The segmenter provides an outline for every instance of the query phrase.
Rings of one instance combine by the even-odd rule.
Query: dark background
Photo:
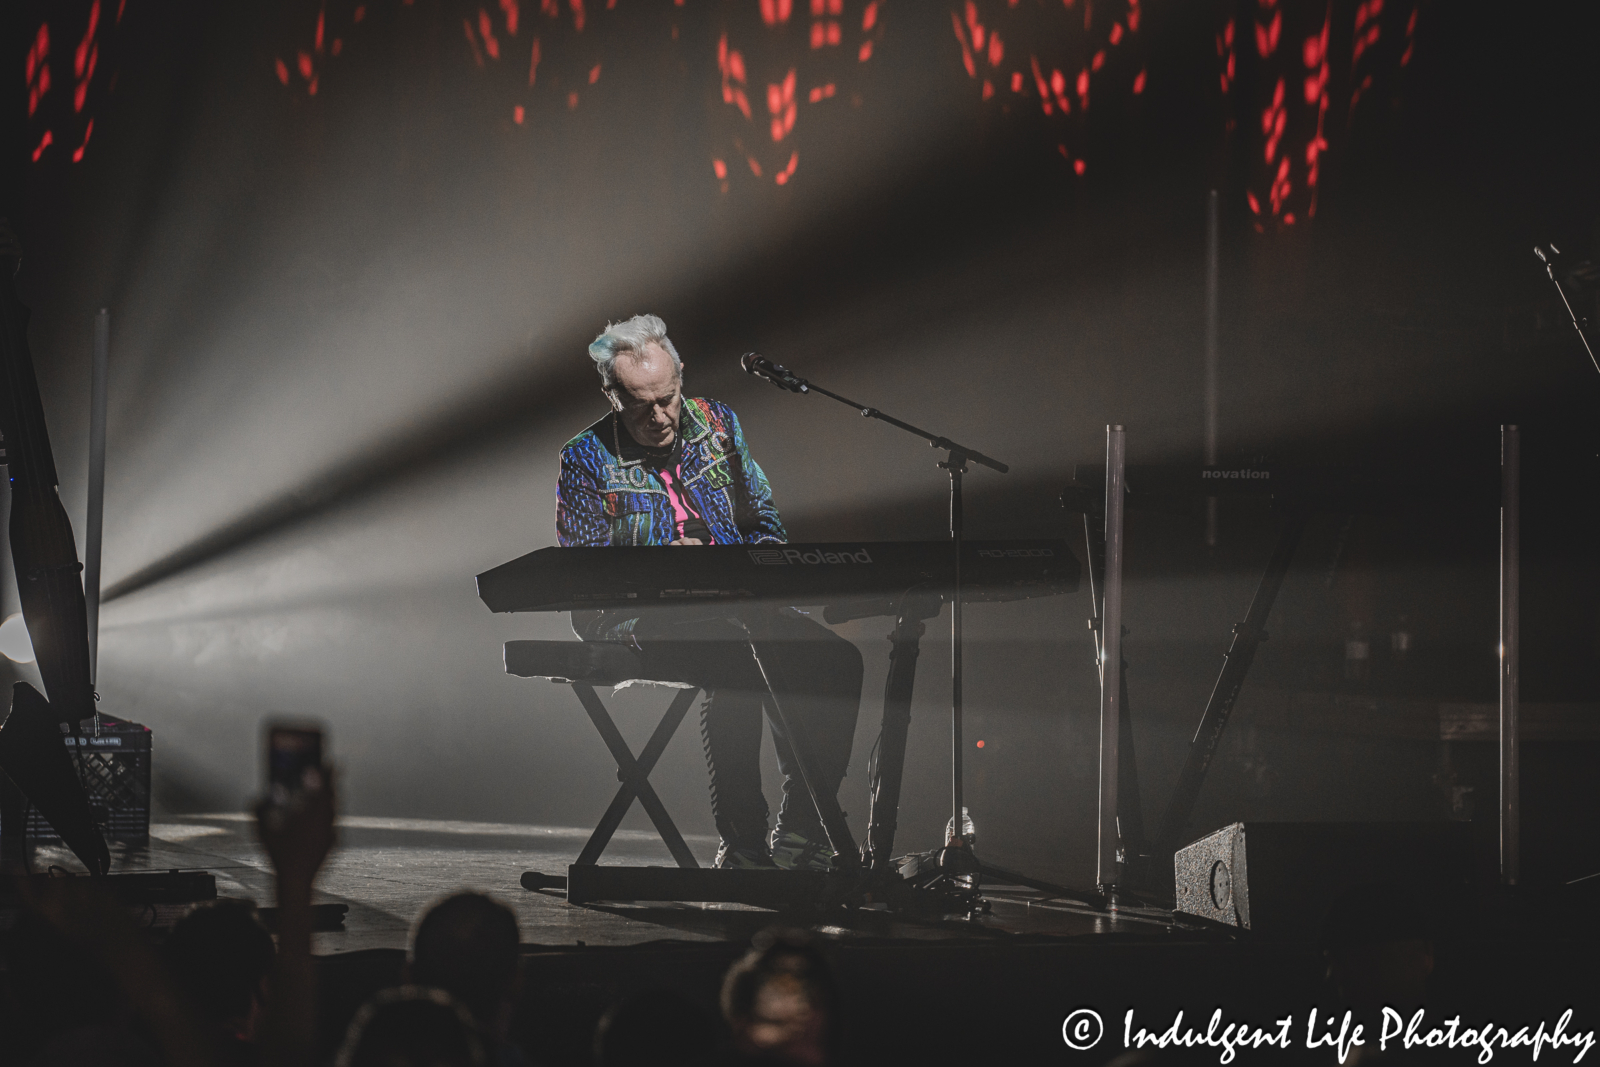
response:
[[[1211,187],[1222,199],[1221,436],[1224,460],[1353,465],[1385,487],[1385,513],[1314,520],[1196,815],[1196,834],[1237,818],[1483,818],[1495,809],[1492,742],[1443,742],[1406,724],[1439,704],[1488,706],[1494,699],[1499,425],[1517,421],[1525,433],[1523,699],[1564,706],[1578,733],[1526,746],[1529,872],[1568,876],[1600,867],[1591,776],[1600,628],[1594,542],[1600,387],[1531,248],[1554,240],[1571,270],[1597,237],[1594,39],[1583,4],[1391,3],[1384,47],[1417,9],[1413,59],[1372,63],[1378,86],[1350,107],[1352,3],[1284,3],[1292,27],[1332,12],[1334,71],[1317,217],[1257,232],[1244,192],[1260,189],[1258,97],[1276,70],[1248,47],[1257,6],[1153,0],[1073,122],[980,99],[942,4],[888,3],[870,62],[820,65],[800,37],[763,36],[755,5],[621,1],[578,32],[525,4],[503,61],[474,62],[478,5],[439,0],[336,3],[106,5],[84,112],[72,109],[73,62],[89,3],[11,4],[5,23],[3,206],[28,251],[19,279],[67,506],[82,536],[92,315],[113,312],[101,690],[104,709],[155,729],[157,793],[169,811],[236,810],[256,788],[260,720],[284,712],[327,720],[351,813],[588,824],[614,786],[608,758],[567,692],[500,673],[502,640],[568,635],[563,617],[492,616],[475,600],[471,575],[552,541],[558,448],[604,410],[582,346],[608,321],[649,310],[667,320],[695,392],[735,406],[795,540],[940,537],[946,484],[923,445],[821,398],[783,395],[737,372],[736,355],[755,348],[846,394],[969,443],[1013,465],[968,479],[974,536],[1082,536],[1056,500],[1074,465],[1102,463],[1105,424],[1126,425],[1131,463],[1200,460],[1205,201]],[[1082,595],[969,612],[969,791],[982,846],[995,861],[1085,882],[1092,876],[1097,695]],[[1262,504],[1225,502],[1218,548],[1206,550],[1198,515],[1129,517],[1127,650],[1146,805],[1159,811],[1280,519]],[[725,28],[761,65],[839,81],[835,100],[800,106],[793,180],[711,171],[743,127],[721,97],[715,43]],[[901,824],[908,848],[935,844],[946,804],[942,623],[926,641]],[[686,831],[710,832],[701,758],[686,730],[655,777]],[[868,687],[845,808],[861,814],[888,620],[841,627],[868,655]],[[55,82],[32,117],[15,71],[46,20]],[[1221,94],[1215,36],[1231,16],[1240,28],[1237,86]],[[642,735],[660,697],[619,695],[624,732]],[[1078,31],[1041,18],[1032,47],[1070,54]],[[1373,643],[1369,676],[1345,677],[1346,638]],[[542,25],[548,57],[532,90],[520,55]],[[1414,634],[1408,662],[1388,661],[1389,632]],[[313,56],[317,94],[294,67],[300,50]],[[1335,712],[1296,718],[1311,693]],[[1581,314],[1595,307],[1594,290],[1575,279]]]

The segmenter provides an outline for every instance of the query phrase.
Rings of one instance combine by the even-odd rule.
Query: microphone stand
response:
[[[947,457],[936,465],[948,472],[950,485],[950,533],[954,555],[954,587],[952,597],[951,725],[952,743],[951,772],[952,790],[952,821],[939,866],[954,877],[977,875],[979,865],[968,849],[962,830],[964,801],[963,785],[962,546],[964,532],[962,482],[969,460],[1003,474],[1009,471],[1008,465],[940,435],[932,433],[800,378],[784,367],[750,353],[740,363],[747,372],[765,378],[780,388],[799,393],[818,393],[857,410],[864,417],[879,420],[928,441],[931,448],[944,450]]]

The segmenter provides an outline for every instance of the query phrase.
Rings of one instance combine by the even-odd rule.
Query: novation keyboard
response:
[[[896,598],[911,591],[949,597],[954,583],[954,560],[950,541],[864,542],[577,548],[546,547],[476,576],[479,598],[494,612],[584,610],[766,599],[800,605],[824,605],[844,600]],[[1063,540],[963,541],[962,574],[963,602],[1004,601],[1076,592],[1081,566]]]

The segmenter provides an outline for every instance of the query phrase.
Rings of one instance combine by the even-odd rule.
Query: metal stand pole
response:
[[[1518,883],[1520,874],[1519,627],[1520,576],[1519,572],[1520,508],[1520,434],[1516,425],[1502,425],[1502,497],[1500,538],[1500,653],[1499,676],[1500,865],[1502,882],[1512,886]]]
[[[760,612],[753,612],[750,617],[741,620],[751,655],[766,688],[774,720],[788,738],[793,758],[801,780],[816,809],[835,856],[833,862],[835,868],[860,868],[862,861],[858,846],[849,831],[845,816],[837,800],[837,783],[828,791],[815,766],[809,736],[798,722],[787,715],[778,698],[774,679],[761,655],[758,643],[770,637]]]
[[[1117,820],[1118,780],[1118,746],[1120,735],[1121,689],[1120,681],[1122,616],[1122,583],[1125,441],[1122,425],[1107,426],[1107,452],[1105,518],[1106,559],[1101,627],[1099,769],[1097,883],[1103,893],[1117,883],[1119,842]]]
[[[964,844],[963,831],[964,790],[963,783],[963,688],[962,643],[963,639],[962,554],[963,522],[962,477],[966,470],[966,456],[954,451],[948,461],[938,464],[949,472],[951,488],[950,527],[954,558],[954,582],[951,625],[952,639],[951,668],[952,690],[951,763],[952,785],[952,822],[946,846]]]
[[[1179,778],[1159,826],[1155,844],[1158,858],[1164,865],[1184,842],[1189,818],[1232,711],[1259,646],[1267,637],[1265,625],[1308,522],[1310,510],[1303,502],[1294,502],[1243,621],[1237,624],[1224,663],[1190,745]]]
[[[875,871],[889,871],[897,822],[916,665],[920,650],[919,643],[925,629],[922,619],[937,615],[941,602],[938,593],[918,595],[909,594],[902,598],[897,609],[895,630],[888,636],[892,644],[889,670],[885,685],[883,719],[879,753],[870,788],[869,823],[862,860]]]
[[[1128,662],[1124,655],[1118,668],[1119,730],[1117,748],[1117,829],[1121,853],[1121,886],[1151,884],[1149,868],[1150,849],[1145,830],[1127,680]],[[1098,672],[1102,661],[1102,596],[1105,586],[1106,555],[1104,497],[1102,492],[1094,498],[1082,497],[1086,555],[1091,596],[1089,625],[1093,635],[1093,657]],[[1126,636],[1127,627],[1121,627],[1121,636]]]
[[[1213,467],[1218,464],[1218,335],[1219,329],[1220,245],[1219,192],[1213,189],[1208,194],[1207,218],[1206,307],[1204,369],[1204,466]],[[1218,497],[1208,496],[1206,500],[1205,542],[1208,548],[1217,545]]]
[[[109,309],[101,308],[95,319],[91,391],[90,447],[88,474],[84,581],[90,680],[92,685],[97,677],[98,623],[100,601],[106,437],[107,387],[109,340]]]

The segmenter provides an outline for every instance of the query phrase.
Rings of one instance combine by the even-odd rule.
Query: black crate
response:
[[[107,841],[147,845],[149,838],[151,784],[151,730],[140,724],[103,716],[97,737],[93,720],[83,720],[80,736],[66,735],[64,741],[79,757],[73,762],[80,768],[95,821]],[[59,835],[32,805],[29,807],[26,832],[28,839],[42,841],[59,840]]]

